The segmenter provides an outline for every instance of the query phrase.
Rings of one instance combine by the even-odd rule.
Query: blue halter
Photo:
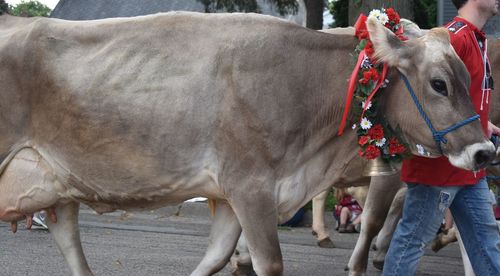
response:
[[[424,111],[413,90],[407,78],[404,74],[400,73],[400,76],[403,80],[419,112],[430,129],[440,152],[442,155],[441,143],[446,144],[448,140],[444,136],[448,133],[455,130],[480,118],[480,115],[477,114],[461,122],[455,124],[441,131],[436,131],[432,124],[430,120]]]

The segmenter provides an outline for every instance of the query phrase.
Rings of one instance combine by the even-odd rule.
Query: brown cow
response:
[[[400,190],[395,198],[391,192],[393,188],[400,185],[395,178],[388,177],[384,180],[378,182],[377,189],[370,187],[367,201],[370,208],[364,211],[365,215],[362,222],[366,224],[363,228],[353,253],[349,262],[349,267],[352,275],[356,275],[366,271],[366,267],[368,259],[368,252],[372,239],[378,234],[376,245],[377,251],[374,256],[373,261],[374,266],[379,269],[383,269],[384,260],[394,231],[401,214],[406,188]],[[488,53],[492,66],[492,73],[495,83],[500,83],[500,51],[498,39],[490,39],[488,42]],[[500,97],[493,94],[490,105],[490,121],[496,125],[500,125]],[[488,168],[488,175],[500,175],[500,166],[493,166]],[[387,213],[389,209],[387,203],[393,200],[389,213]],[[381,223],[385,221],[383,228]]]
[[[354,130],[337,137],[344,100],[344,88],[353,65],[349,54],[357,43],[353,35],[336,35],[313,31],[269,16],[236,14],[167,13],[140,17],[77,22],[42,18],[18,18],[5,15],[0,16],[0,78],[1,87],[0,110],[0,156],[5,156],[0,166],[0,219],[14,223],[41,209],[54,208],[58,218],[58,223],[49,221],[48,225],[74,276],[91,274],[80,245],[77,220],[79,203],[84,203],[100,213],[123,209],[151,209],[199,196],[216,199],[218,206],[206,255],[192,275],[209,275],[221,269],[227,263],[242,229],[246,236],[255,270],[260,275],[282,275],[283,266],[277,233],[277,224],[288,219],[311,198],[339,179],[348,161],[358,156]],[[440,131],[475,114],[467,92],[469,80],[465,67],[451,48],[446,30],[436,29],[417,39],[402,42],[377,21],[369,20],[367,24],[378,59],[393,67],[388,77],[391,84],[379,95],[385,104],[380,111],[393,126],[399,125],[412,151],[417,153],[416,144],[423,145],[433,157],[441,154],[431,135],[400,79],[398,71],[406,74],[434,127]],[[449,143],[442,145],[442,154],[464,169],[474,170],[487,165],[494,154],[494,146],[481,134],[479,121],[475,121],[445,135]],[[431,80],[445,82],[450,91],[448,98],[438,93],[429,85]]]

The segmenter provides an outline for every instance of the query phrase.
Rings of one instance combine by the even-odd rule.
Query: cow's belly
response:
[[[116,210],[152,209],[180,203],[187,199],[197,196],[217,198],[221,196],[220,190],[217,184],[213,166],[206,166],[200,169],[195,167],[177,173],[161,174],[157,177],[143,178],[143,182],[134,181],[127,183],[111,178],[92,178],[85,175],[79,175],[68,169],[39,149],[31,147],[25,147],[12,154],[12,158],[4,161],[5,168],[0,178],[0,220],[11,221],[22,219],[26,215],[54,205],[63,201],[73,200],[85,203],[99,213],[110,212]]]
[[[77,200],[84,203],[99,213],[111,212],[118,209],[123,210],[148,210],[181,203],[188,199],[199,196],[214,198],[221,198],[222,194],[215,181],[214,174],[211,170],[200,170],[195,174],[188,174],[169,179],[152,180],[157,184],[145,183],[132,190],[127,190],[121,189],[117,183],[109,183],[109,185],[101,185],[107,183],[103,183],[94,190],[99,192],[95,192],[92,197],[86,196],[79,196]]]

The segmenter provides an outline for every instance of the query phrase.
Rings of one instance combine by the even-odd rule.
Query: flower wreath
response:
[[[358,61],[349,81],[348,96],[343,121],[339,135],[341,135],[348,111],[351,99],[354,99],[354,114],[360,118],[359,128],[355,123],[352,128],[357,130],[358,143],[360,147],[358,155],[368,160],[380,157],[385,161],[390,162],[400,162],[405,157],[409,155],[407,150],[408,146],[401,138],[399,128],[395,130],[391,128],[381,115],[377,113],[377,100],[376,93],[380,88],[384,88],[388,82],[386,78],[388,67],[386,64],[379,63],[373,58],[374,50],[366,26],[367,17],[362,13],[355,24],[355,34],[358,38],[359,42],[355,50]],[[369,14],[367,18],[375,18],[382,24],[396,34],[400,39],[404,40],[408,39],[403,36],[403,28],[400,24],[400,18],[398,13],[392,8],[373,9]]]

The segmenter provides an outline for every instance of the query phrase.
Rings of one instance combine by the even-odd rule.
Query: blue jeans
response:
[[[464,186],[429,186],[418,184],[408,184],[408,190],[406,195],[402,217],[398,224],[385,259],[383,275],[399,275],[406,276],[415,274],[420,258],[424,253],[424,249],[432,240],[435,236],[443,219],[445,210],[449,208],[463,240],[465,247],[476,275],[500,275],[500,234],[493,213],[488,186],[485,179],[481,179],[476,185]]]

